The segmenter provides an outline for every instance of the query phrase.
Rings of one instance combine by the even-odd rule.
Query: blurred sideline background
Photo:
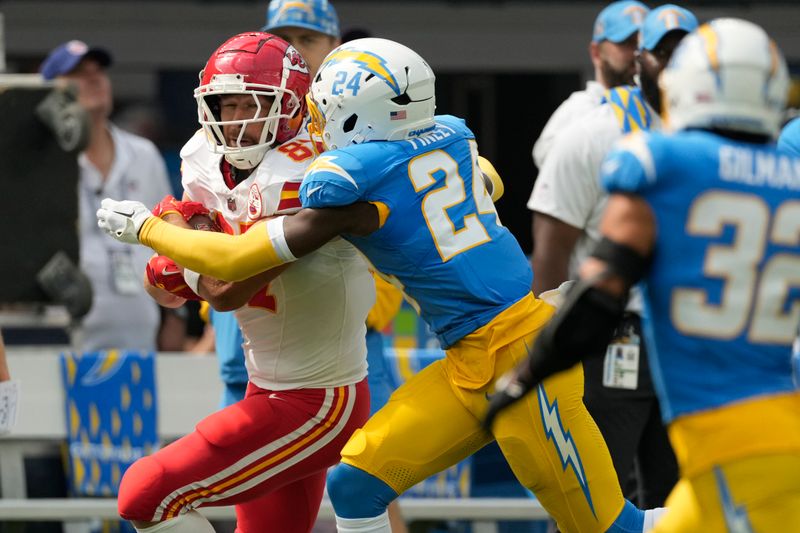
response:
[[[501,216],[528,254],[531,250],[530,211],[524,208],[537,173],[530,156],[531,146],[553,110],[573,91],[582,89],[592,72],[587,50],[595,16],[607,2],[466,0],[432,1],[336,0],[335,5],[344,31],[365,27],[375,35],[405,43],[426,58],[437,75],[437,112],[462,116],[476,134],[481,153],[494,162],[506,182],[506,195],[497,205]],[[191,93],[197,82],[197,74],[214,47],[231,35],[263,26],[267,1],[112,0],[92,1],[17,0],[0,2],[0,12],[4,16],[7,71],[14,72],[35,72],[47,51],[57,44],[75,38],[113,51],[115,63],[110,70],[116,101],[114,121],[152,138],[165,154],[172,173],[177,173],[177,151],[196,128],[196,105]],[[800,2],[790,0],[726,1],[677,2],[695,12],[701,21],[723,16],[743,17],[762,26],[782,48],[795,78],[792,107],[800,107]],[[645,2],[655,8],[660,2]]]
[[[530,149],[552,111],[572,92],[581,89],[593,73],[587,50],[595,17],[607,1],[528,1],[472,0],[432,1],[334,0],[344,32],[359,28],[409,45],[429,61],[437,76],[437,113],[462,116],[476,135],[482,155],[493,161],[505,182],[506,194],[497,207],[502,219],[518,239],[527,254],[531,251],[531,213],[525,206],[536,176]],[[115,63],[109,71],[114,90],[115,108],[112,121],[155,142],[167,161],[173,183],[180,184],[178,150],[197,128],[196,103],[192,95],[205,60],[217,45],[232,35],[264,25],[266,0],[229,1],[149,0],[57,1],[49,0],[0,1],[3,29],[0,71],[8,73],[35,73],[47,52],[58,44],[75,38],[112,51]],[[61,458],[53,455],[54,441],[65,438],[66,426],[56,349],[47,349],[47,371],[30,359],[43,350],[16,346],[9,349],[13,378],[23,377],[25,409],[18,429],[27,435],[10,455],[6,446],[0,459],[0,475],[5,479],[2,497],[8,499],[22,452],[47,458],[50,466],[16,474],[28,475],[27,488],[46,487],[63,494],[65,487],[53,487],[51,478],[34,479],[29,476],[61,469]],[[800,108],[800,1],[709,1],[676,2],[694,11],[701,21],[723,16],[743,17],[762,26],[779,44],[794,74],[789,107]],[[196,403],[191,395],[201,372],[195,361],[172,355],[158,363],[179,380],[158,387],[159,437],[170,439],[190,430],[198,419],[215,408],[218,394],[215,361],[200,363],[208,404]],[[429,334],[410,308],[405,308],[393,325],[398,381],[417,370],[427,356],[402,351],[431,347]],[[0,533],[54,531],[53,524],[0,523]],[[524,531],[517,525],[504,529],[489,523],[472,525],[472,533]],[[27,375],[15,375],[15,360]],[[63,531],[88,531],[82,524]],[[452,485],[458,487],[460,471],[455,471]],[[448,531],[469,531],[453,525]],[[48,441],[39,450],[34,443]],[[183,374],[192,366],[196,374]],[[484,471],[498,468],[492,463]],[[661,4],[648,1],[650,8]]]

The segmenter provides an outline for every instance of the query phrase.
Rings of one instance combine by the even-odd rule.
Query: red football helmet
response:
[[[260,162],[267,150],[296,136],[305,118],[306,108],[305,96],[309,89],[310,79],[308,68],[300,53],[285,41],[271,34],[262,32],[250,32],[237,35],[226,41],[212,54],[200,75],[200,84],[194,92],[198,107],[198,120],[206,132],[213,150],[218,153],[223,153],[230,164],[241,169],[253,168]],[[250,94],[255,101],[255,111],[253,117],[245,120],[221,121],[220,96],[224,94]],[[241,142],[247,125],[262,122],[263,127],[258,144],[242,146]],[[221,127],[241,125],[238,137],[231,147],[226,142]],[[273,103],[265,114],[258,96],[273,97]]]

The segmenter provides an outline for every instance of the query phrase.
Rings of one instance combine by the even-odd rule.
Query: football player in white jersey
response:
[[[339,452],[351,433],[363,424],[370,410],[366,376],[365,318],[374,301],[374,285],[365,261],[351,245],[338,239],[310,255],[273,279],[275,272],[238,283],[225,283],[184,271],[185,283],[216,307],[235,310],[245,338],[244,349],[250,382],[245,399],[199,422],[196,431],[135,464],[124,474],[119,495],[119,513],[141,532],[213,532],[209,523],[193,509],[205,505],[237,505],[237,532],[309,532],[315,522],[324,489],[326,469],[339,461]],[[195,93],[202,129],[182,148],[184,197],[209,209],[225,232],[265,231],[256,221],[275,215],[290,214],[301,208],[297,190],[314,153],[307,134],[298,134],[305,119],[305,97],[310,81],[305,61],[290,44],[266,32],[238,34],[219,47],[208,60]],[[164,258],[155,274],[160,281],[179,275],[182,269],[167,267]],[[161,204],[160,215],[182,210],[182,202]]]

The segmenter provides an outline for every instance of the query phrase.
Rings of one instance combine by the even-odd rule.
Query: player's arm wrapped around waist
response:
[[[256,224],[245,233],[236,236],[218,233],[187,230],[170,225],[155,217],[147,218],[138,233],[138,241],[190,270],[226,281],[240,281],[294,260],[316,250],[335,237],[343,233],[366,235],[379,228],[379,215],[375,206],[364,201],[344,206],[309,209],[303,209],[293,216],[281,216]]]

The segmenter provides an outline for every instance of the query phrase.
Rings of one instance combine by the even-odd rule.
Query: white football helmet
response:
[[[313,82],[308,96],[309,110],[312,121],[308,127],[312,137],[319,136],[327,149],[331,150],[365,142],[379,140],[391,141],[410,138],[434,127],[435,93],[435,77],[430,67],[417,53],[403,45],[386,39],[366,38],[348,42],[331,51],[323,62]]]
[[[777,137],[787,96],[789,81],[786,63],[780,51],[762,28],[742,19],[722,18],[704,24],[681,41],[659,79],[664,105],[665,128],[672,130],[691,128],[719,129]]]

